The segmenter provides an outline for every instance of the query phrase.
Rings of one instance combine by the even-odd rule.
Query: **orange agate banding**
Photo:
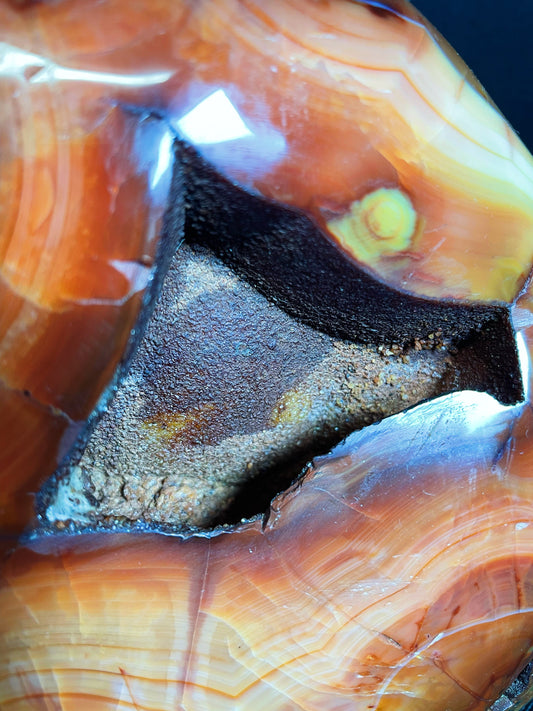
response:
[[[3,2],[0,7],[0,538],[5,554],[0,572],[0,708],[8,710],[291,710],[470,711],[486,709],[527,662],[533,651],[533,451],[530,379],[533,315],[528,279],[533,257],[533,160],[461,62],[406,2],[279,0],[129,0],[61,0],[57,2]],[[380,282],[411,296],[511,306],[521,358],[525,400],[505,407],[487,395],[458,392],[361,430],[313,466],[304,479],[274,501],[266,517],[224,531],[182,536],[142,531],[47,535],[34,528],[34,495],[52,473],[104,393],[124,355],[151,283],[169,190],[176,138],[192,147],[228,181],[277,204],[302,211],[347,258]],[[353,224],[362,221],[369,229],[353,238]]]

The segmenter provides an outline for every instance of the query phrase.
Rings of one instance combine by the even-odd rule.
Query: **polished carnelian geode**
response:
[[[489,707],[530,660],[533,652],[533,432],[530,365],[533,348],[533,305],[529,276],[533,259],[533,160],[471,74],[442,39],[406,1],[226,0],[61,0],[46,2],[3,1],[0,5],[0,536],[0,708],[11,711],[210,710],[327,711],[480,711]],[[173,254],[183,238],[212,251],[294,318],[336,337],[401,351],[436,338],[461,359],[463,371],[451,393],[364,428],[322,457],[262,515],[233,526],[192,533],[134,523],[52,527],[39,515],[41,488],[62,464],[75,461],[130,361]]]

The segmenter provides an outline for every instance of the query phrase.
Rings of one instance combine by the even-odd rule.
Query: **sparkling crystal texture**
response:
[[[210,710],[327,711],[478,711],[488,709],[533,656],[533,412],[531,406],[533,211],[533,160],[471,73],[407,1],[221,0],[65,0],[34,2],[0,2],[0,708],[12,711]],[[319,323],[330,321],[319,302],[330,281],[340,300],[358,285],[354,303],[363,337],[379,341],[382,317],[385,340],[427,337],[432,324],[463,343],[508,318],[507,345],[492,336],[482,358],[496,358],[490,372],[519,369],[507,396],[461,389],[357,431],[327,455],[316,458],[305,476],[273,501],[266,515],[223,529],[186,534],[145,529],[49,532],[36,517],[36,493],[67,455],[88,421],[104,408],[118,369],[129,357],[177,228],[210,234],[211,209],[228,235],[240,223],[250,240],[220,251],[252,278],[268,264],[281,295],[299,318],[316,311]],[[295,245],[279,227],[280,214],[296,221],[312,241]],[[216,203],[234,192],[246,197],[240,212]],[[342,337],[353,327],[348,313],[333,319]],[[294,296],[290,274],[309,291]]]

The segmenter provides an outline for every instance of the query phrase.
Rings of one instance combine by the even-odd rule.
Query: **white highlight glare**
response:
[[[126,279],[129,285],[129,290],[128,297],[145,290],[149,281],[151,274],[151,268],[134,261],[114,260],[110,260],[109,264]]]
[[[59,65],[38,55],[30,53],[5,43],[0,43],[0,75],[15,76],[23,74],[26,69],[34,70],[33,75],[29,77],[28,82],[34,84],[46,83],[53,80],[90,82],[97,84],[107,84],[128,87],[140,87],[156,85],[166,82],[172,75],[171,71],[158,72],[143,74],[126,75],[106,72],[99,72],[74,69]]]
[[[11,76],[21,74],[21,71],[30,67],[37,69],[44,67],[47,63],[45,59],[37,55],[25,51],[5,43],[0,42],[0,75]]]
[[[518,352],[520,368],[525,400],[529,402],[530,388],[530,362],[528,350],[524,336],[520,331],[516,337],[517,348]]]
[[[96,72],[66,68],[58,65],[51,65],[31,79],[31,83],[39,83],[48,81],[52,79],[56,80],[89,82],[101,84],[107,84],[128,87],[139,87],[150,86],[160,84],[165,82],[172,76],[172,72],[161,72],[149,74],[125,75],[103,72]]]
[[[172,150],[173,138],[170,132],[167,131],[163,136],[160,143],[157,162],[153,170],[150,180],[150,186],[152,190],[156,188],[163,177],[167,176],[172,163]]]
[[[449,408],[457,408],[457,412],[461,412],[463,424],[466,432],[471,433],[487,427],[500,416],[504,415],[510,410],[510,406],[502,405],[496,398],[489,394],[475,391],[461,391],[446,396],[449,400]]]
[[[502,405],[493,396],[483,393],[468,391],[458,392],[445,397],[450,398],[450,402],[455,401],[454,405],[450,404],[450,408],[454,406],[462,409],[466,427],[472,431],[488,426],[491,420],[512,410],[518,410],[523,407],[523,403],[509,406]],[[530,362],[528,350],[523,334],[519,331],[516,335],[516,346],[518,351],[520,371],[523,385],[525,402],[529,400],[530,390]]]
[[[210,145],[246,137],[253,135],[223,90],[219,89],[210,95],[177,121],[177,128],[184,137],[194,145]]]

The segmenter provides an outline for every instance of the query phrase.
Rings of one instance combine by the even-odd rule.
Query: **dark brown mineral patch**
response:
[[[394,344],[368,347],[333,338],[291,318],[224,265],[205,248],[183,245],[173,258],[161,295],[129,370],[108,409],[98,423],[80,459],[58,478],[46,498],[45,519],[63,526],[67,520],[85,525],[116,520],[162,524],[178,527],[207,527],[222,522],[234,522],[265,510],[271,498],[290,483],[312,457],[327,450],[349,432],[451,389],[456,374],[452,358],[437,332],[423,342],[417,341],[409,351]]]

